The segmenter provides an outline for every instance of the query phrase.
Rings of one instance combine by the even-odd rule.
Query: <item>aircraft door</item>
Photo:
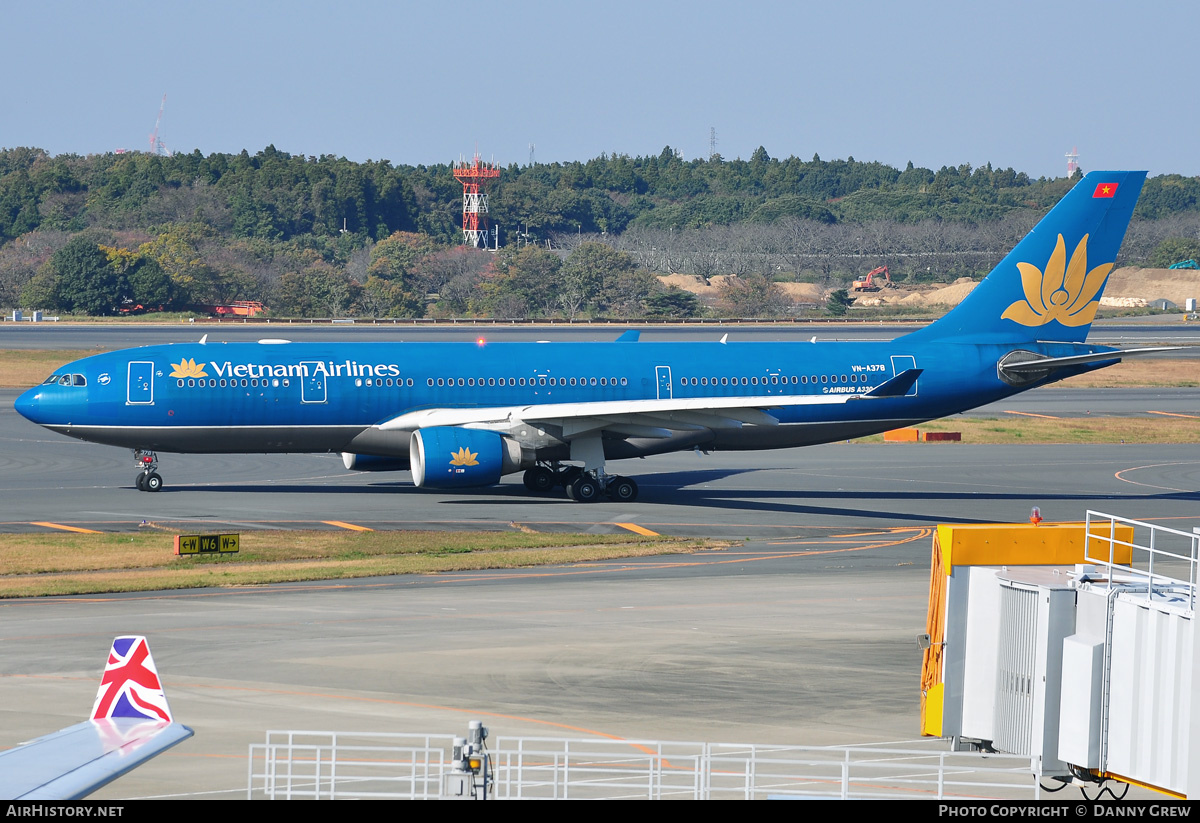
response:
[[[917,368],[916,364],[915,357],[910,355],[894,355],[890,357],[892,365],[893,376],[897,376],[907,370]],[[906,392],[905,397],[917,396],[918,392],[919,380],[914,382],[913,386]]]
[[[670,399],[673,397],[672,392],[671,369],[669,366],[656,366],[657,388],[657,395],[658,399]]]
[[[127,381],[127,405],[153,405],[153,381],[155,365],[149,361],[132,361],[128,364]]]
[[[301,365],[306,370],[306,376],[302,377],[302,403],[325,403],[327,399],[326,376],[323,363],[315,361],[302,361]]]

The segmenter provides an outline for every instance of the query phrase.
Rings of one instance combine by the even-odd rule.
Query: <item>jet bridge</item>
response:
[[[1090,511],[1085,522],[1032,525],[939,526],[935,537],[922,680],[922,734],[950,738],[955,751],[980,750],[1028,756],[1031,771],[1046,783],[1075,784],[1087,791],[1103,789],[1107,781],[1139,785],[1179,797],[1200,798],[1200,658],[1195,619],[1199,535]]]

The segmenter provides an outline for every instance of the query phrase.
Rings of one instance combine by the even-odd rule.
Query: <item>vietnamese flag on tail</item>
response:
[[[1097,185],[1092,198],[1110,198],[1114,197],[1118,187],[1119,183],[1101,183]]]

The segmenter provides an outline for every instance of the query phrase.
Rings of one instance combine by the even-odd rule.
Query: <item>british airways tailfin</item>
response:
[[[1091,172],[1082,179],[989,274],[960,305],[930,325],[907,336],[907,340],[961,340],[965,342],[1038,341],[1084,342],[1097,309],[1102,292],[1120,247],[1146,175],[1146,172]]]

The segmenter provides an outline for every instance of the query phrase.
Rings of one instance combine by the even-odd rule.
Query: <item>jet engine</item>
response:
[[[409,461],[407,457],[365,455],[347,452],[342,452],[343,464],[347,470],[368,472],[379,471],[400,471],[409,469]]]
[[[521,447],[517,442],[490,431],[453,427],[433,427],[414,431],[411,437],[409,453],[414,484],[418,487],[431,488],[462,488],[494,485],[502,475],[518,471],[522,468]]]

